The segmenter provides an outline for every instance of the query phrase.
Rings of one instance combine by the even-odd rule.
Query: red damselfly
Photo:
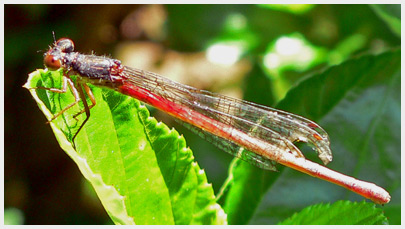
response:
[[[63,38],[55,42],[44,57],[44,65],[51,70],[64,69],[63,88],[50,88],[38,87],[29,89],[44,89],[59,93],[66,93],[68,86],[75,97],[75,102],[64,108],[52,118],[50,122],[82,100],[85,109],[75,115],[75,117],[85,112],[86,118],[72,139],[73,144],[76,137],[90,116],[90,109],[96,105],[96,101],[87,83],[112,89],[149,104],[181,120],[184,125],[225,151],[254,165],[264,169],[274,170],[275,163],[279,163],[315,177],[340,185],[373,201],[380,204],[388,203],[391,197],[388,192],[375,184],[359,180],[332,170],[306,159],[299,149],[293,143],[298,141],[310,143],[316,149],[319,158],[326,164],[332,160],[329,138],[326,132],[316,123],[300,116],[276,109],[198,89],[172,81],[154,73],[125,66],[118,60],[101,56],[80,54],[74,51],[74,44],[71,39]],[[90,98],[91,104],[87,104],[85,94]],[[75,82],[69,76],[78,75]]]

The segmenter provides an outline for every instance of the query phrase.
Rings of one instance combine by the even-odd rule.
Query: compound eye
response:
[[[47,54],[44,58],[44,63],[47,68],[51,70],[56,70],[60,68],[61,68],[61,63],[60,59],[53,55]]]
[[[73,41],[67,38],[63,38],[59,39],[56,43],[56,46],[58,46],[62,52],[69,53],[69,52],[73,52],[74,50],[74,45]]]

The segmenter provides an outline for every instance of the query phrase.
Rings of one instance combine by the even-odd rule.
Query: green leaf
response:
[[[376,208],[374,204],[363,202],[355,203],[348,201],[339,201],[333,204],[320,204],[314,205],[307,207],[298,213],[296,213],[292,216],[278,224],[287,225],[323,225],[327,224],[340,225],[375,225],[388,224],[388,220],[384,215],[382,209]]]
[[[399,4],[375,4],[371,5],[371,7],[376,13],[389,27],[393,33],[399,37],[401,37],[401,5]]]
[[[262,196],[261,191],[266,189],[265,182],[265,174],[269,172],[261,169],[239,159],[235,158],[232,162],[230,168],[229,176],[226,183],[224,184],[222,188],[226,194],[226,199],[224,205],[224,209],[228,216],[228,222],[235,225],[246,224],[251,218]]]
[[[401,68],[400,50],[394,50],[376,56],[368,55],[353,59],[308,77],[290,90],[284,99],[278,104],[277,108],[295,113],[319,122],[324,129],[329,133],[334,160],[328,167],[339,172],[364,180],[375,183],[385,188],[392,196],[391,202],[383,207],[388,208],[400,204],[400,73]],[[264,171],[262,175],[252,176],[254,168],[243,165],[245,171],[241,172],[233,169],[232,177],[239,177],[231,182],[224,206],[231,224],[241,215],[249,215],[242,223],[259,224],[274,224],[306,206],[322,202],[334,202],[338,200],[364,200],[360,196],[335,185],[309,176],[288,168],[278,173]],[[306,147],[300,147],[308,159],[320,163],[314,152]],[[239,205],[231,204],[239,191],[244,189],[244,194],[238,198]],[[262,183],[252,182],[258,179],[262,179]],[[393,214],[398,214],[397,210],[389,212]]]
[[[107,212],[116,224],[226,224],[226,216],[220,206],[216,203],[212,187],[207,181],[205,174],[194,161],[191,150],[187,148],[184,138],[172,129],[150,117],[147,109],[136,100],[111,90],[90,86],[98,104],[91,111],[90,118],[78,135],[75,141],[77,151],[72,147],[71,140],[83,121],[85,115],[80,115],[77,120],[72,117],[82,109],[77,104],[50,123],[57,139],[63,149],[75,162],[86,179],[91,183]],[[72,93],[56,93],[41,89],[34,90],[30,89],[31,93],[48,120],[59,111],[75,100]],[[31,73],[25,88],[39,87],[61,88],[62,71],[39,70]]]

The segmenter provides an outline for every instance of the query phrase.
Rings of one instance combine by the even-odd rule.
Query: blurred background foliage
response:
[[[91,188],[83,178],[72,160],[61,150],[43,116],[26,90],[22,88],[28,74],[38,68],[43,68],[42,55],[53,42],[52,31],[56,33],[56,38],[67,37],[74,39],[78,52],[104,54],[122,60],[126,65],[156,72],[174,80],[196,87],[272,106],[282,99],[288,90],[305,76],[366,53],[377,54],[400,46],[400,5],[5,5],[5,50],[4,89],[5,101],[5,220],[11,224],[112,224]],[[187,143],[195,153],[196,160],[205,171],[216,193],[226,178],[229,162],[233,158],[178,125],[169,117],[152,109],[153,115],[186,136]],[[398,224],[400,220],[399,215],[390,219],[390,224]]]

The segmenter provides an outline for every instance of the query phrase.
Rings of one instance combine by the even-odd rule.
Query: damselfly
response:
[[[119,60],[101,56],[80,54],[74,51],[74,45],[72,40],[66,38],[58,39],[44,56],[44,65],[51,70],[56,70],[62,68],[64,72],[63,85],[61,89],[39,87],[30,89],[44,89],[59,93],[65,93],[68,86],[75,97],[75,102],[64,108],[52,118],[50,122],[82,100],[85,109],[75,115],[75,117],[85,112],[86,118],[72,139],[73,145],[77,135],[90,117],[90,109],[96,105],[96,101],[87,83],[112,89],[149,104],[177,118],[187,127],[225,151],[260,168],[271,170],[275,169],[275,163],[279,163],[315,177],[337,184],[381,204],[390,202],[390,195],[384,189],[374,184],[356,179],[329,169],[306,159],[299,149],[293,143],[298,141],[310,143],[316,150],[319,158],[326,164],[332,160],[329,138],[326,132],[316,123],[300,116],[276,109],[198,89],[178,83],[172,81],[154,73],[122,65]],[[86,92],[92,104],[88,105],[85,96]],[[69,76],[78,75],[75,82]]]

